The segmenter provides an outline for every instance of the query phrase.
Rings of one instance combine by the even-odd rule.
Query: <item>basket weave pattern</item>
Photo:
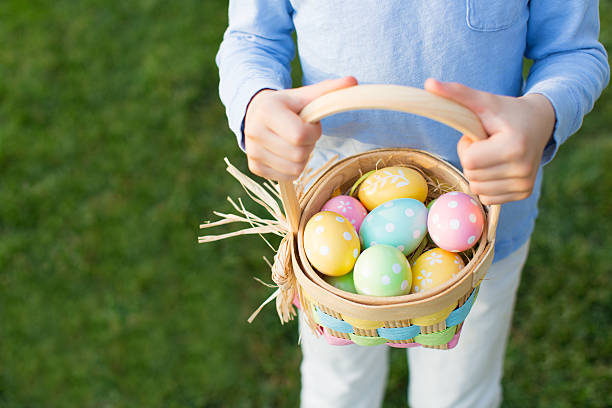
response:
[[[324,335],[331,344],[341,345],[353,343],[363,345],[387,344],[394,347],[412,347],[419,346],[442,349],[453,348],[457,343],[463,323],[477,295],[479,286],[492,262],[499,206],[485,207],[485,228],[466,265],[457,275],[444,284],[426,291],[407,295],[387,297],[366,296],[342,291],[327,283],[310,265],[305,253],[303,235],[306,223],[317,212],[336,190],[347,191],[361,175],[371,170],[389,166],[406,166],[418,169],[435,185],[447,185],[449,189],[470,194],[478,203],[478,198],[471,194],[468,182],[459,171],[438,156],[412,149],[397,148],[375,150],[346,158],[336,163],[334,158],[314,172],[307,169],[296,182],[264,182],[261,186],[228,163],[228,170],[242,185],[252,200],[261,205],[273,219],[263,219],[246,210],[241,201],[235,202],[228,198],[239,215],[214,212],[223,219],[215,222],[202,224],[201,229],[237,222],[248,223],[249,227],[228,234],[199,237],[199,242],[209,242],[238,235],[271,233],[284,237],[271,267],[276,290],[249,318],[250,323],[264,305],[275,299],[278,315],[282,323],[292,319],[295,314],[292,303],[298,297],[306,324],[317,334]],[[472,140],[480,140],[488,137],[478,118],[466,108],[453,102],[418,89],[393,85],[362,85],[331,92],[314,100],[299,113],[304,121],[314,123],[330,115],[350,110],[367,109],[395,110],[424,116],[448,125],[459,131]],[[307,191],[303,188],[318,177]],[[280,209],[279,200],[283,203],[284,212]],[[424,325],[413,324],[418,321]]]
[[[342,291],[327,283],[309,264],[303,245],[303,231],[308,220],[316,213],[335,190],[346,191],[360,175],[373,169],[398,165],[416,167],[430,180],[454,190],[470,193],[469,184],[460,172],[438,157],[425,152],[412,149],[379,149],[344,159],[328,169],[302,198],[300,224],[293,248],[293,272],[300,286],[301,304],[307,321],[314,332],[323,334],[331,344],[351,344],[368,345],[387,344],[394,347],[411,347],[420,346],[441,349],[447,349],[456,346],[463,322],[471,309],[481,281],[492,259],[493,252],[490,237],[485,230],[471,259],[463,270],[453,279],[440,287],[422,293],[383,298],[354,294]],[[446,317],[431,325],[421,326],[411,323],[411,319],[440,312],[453,303],[458,306]],[[495,227],[489,218],[487,229]]]

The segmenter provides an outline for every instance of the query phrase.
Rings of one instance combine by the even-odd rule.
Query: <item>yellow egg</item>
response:
[[[432,289],[442,284],[455,277],[464,267],[464,263],[460,256],[454,253],[439,248],[435,248],[421,254],[416,260],[412,266],[412,288],[411,293],[417,293]]]
[[[332,276],[341,276],[351,271],[360,252],[360,242],[359,237],[351,223],[344,217],[334,212],[323,211],[314,215],[307,223],[304,232],[304,245],[307,257],[312,266],[321,273]]]
[[[381,204],[394,199],[403,198],[412,198],[424,202],[427,196],[428,191],[428,187],[424,178],[420,173],[413,169],[405,167],[387,167],[376,171],[369,175],[360,186],[358,194],[358,198],[369,212]]]
[[[455,277],[464,268],[464,263],[460,256],[454,253],[438,248],[434,248],[420,255],[412,266],[413,279],[411,293],[416,293],[432,289],[442,284]],[[411,319],[411,323],[423,326],[429,326],[440,322],[446,319],[451,312],[455,309],[457,302],[456,302],[435,313],[417,318]]]

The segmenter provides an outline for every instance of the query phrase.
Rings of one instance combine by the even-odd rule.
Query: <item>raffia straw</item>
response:
[[[198,243],[204,243],[216,241],[237,236],[242,235],[252,234],[256,234],[273,233],[276,229],[270,226],[259,226],[257,227],[253,227],[229,233],[218,235],[214,235],[202,236],[198,237]]]
[[[246,223],[250,226],[240,230],[220,235],[206,235],[198,237],[198,243],[212,242],[236,236],[250,234],[259,234],[274,251],[274,249],[263,234],[271,233],[284,237],[274,257],[273,265],[264,257],[265,261],[271,269],[274,285],[266,283],[256,278],[261,283],[268,287],[277,288],[254,312],[248,319],[249,324],[255,318],[265,305],[275,299],[278,316],[283,324],[297,316],[292,304],[298,290],[291,262],[291,247],[293,240],[289,226],[279,204],[281,200],[279,184],[269,181],[259,184],[241,172],[225,158],[227,170],[241,185],[251,199],[256,203],[260,205],[271,215],[273,219],[264,219],[254,214],[246,209],[240,198],[237,203],[228,196],[228,200],[238,214],[227,214],[215,211],[214,214],[222,219],[212,222],[208,222],[200,224],[200,229],[206,229],[233,223]],[[310,169],[303,173],[296,186],[299,198],[304,192],[304,188],[315,177],[328,169],[338,159],[335,155],[322,166],[315,170]]]
[[[276,299],[276,306],[277,312],[282,323],[292,320],[296,313],[293,306],[293,300],[296,294],[296,281],[291,262],[291,253],[292,237],[288,234],[281,242],[278,249],[272,269],[272,279],[278,286],[280,291]]]
[[[277,201],[266,190],[266,189],[250,178],[241,172],[225,158],[225,161],[227,165],[227,171],[238,180],[251,199],[266,209],[275,219],[285,221],[285,217],[281,210]]]

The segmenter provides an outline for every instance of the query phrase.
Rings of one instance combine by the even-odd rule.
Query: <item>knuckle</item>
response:
[[[467,179],[471,182],[481,181],[482,177],[482,176],[481,172],[473,170],[469,170],[464,168],[464,174]]]
[[[307,130],[304,126],[298,126],[293,133],[292,141],[294,145],[299,146],[301,146],[305,144],[308,144],[310,136],[308,131]]]
[[[268,173],[263,165],[259,162],[255,160],[249,160],[248,163],[248,167],[249,169],[252,173],[261,177],[268,177]]]
[[[530,194],[533,188],[533,183],[528,179],[523,179],[522,181],[521,179],[520,186],[521,192],[528,195]]]
[[[258,162],[251,157],[249,157],[248,162],[248,166],[249,170],[253,173],[258,174],[259,171],[261,167],[260,166]]]
[[[260,158],[260,154],[259,150],[255,144],[249,143],[245,143],[245,146],[249,164],[249,166],[251,162],[255,162],[259,160]]]
[[[469,185],[472,192],[477,195],[483,193],[481,186],[481,184],[476,182],[470,182]]]
[[[516,164],[516,172],[518,177],[527,177],[531,175],[531,171],[532,171],[531,167],[528,163],[524,162],[523,162]]]
[[[507,153],[507,158],[511,161],[517,161],[523,158],[527,152],[527,145],[525,141],[522,137],[517,137],[512,145],[508,148]]]
[[[302,147],[295,150],[293,156],[293,161],[296,162],[303,164],[308,160],[310,153],[311,149],[308,147]]]
[[[475,170],[477,167],[477,161],[470,155],[464,155],[461,159],[462,165],[464,169],[469,170]]]
[[[487,196],[479,196],[479,198],[482,204],[485,205],[490,205],[495,204],[495,202],[491,197]]]

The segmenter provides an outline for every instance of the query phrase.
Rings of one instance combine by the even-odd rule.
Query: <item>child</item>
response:
[[[412,407],[494,407],[500,405],[502,365],[515,297],[537,211],[543,165],[552,159],[560,145],[580,127],[583,118],[610,79],[606,52],[598,41],[599,23],[597,0],[546,1],[542,0],[389,1],[307,0],[254,0],[246,2],[229,1],[229,25],[217,57],[220,73],[220,95],[226,107],[230,125],[248,156],[249,168],[255,173],[274,180],[294,179],[303,169],[312,151],[313,168],[334,154],[345,156],[380,147],[412,147],[436,153],[464,171],[471,188],[484,204],[503,204],[497,235],[495,261],[481,287],[478,299],[464,326],[460,343],[454,350],[407,349],[410,367],[409,399]],[[303,329],[302,394],[302,407],[376,407],[382,404],[387,368],[387,347],[331,346]],[[359,83],[389,83],[419,87],[467,106],[480,118],[490,138],[472,144],[453,130],[428,119],[388,111],[362,111],[337,114],[318,124],[305,124],[297,115],[308,102],[325,93]],[[304,87],[291,89],[290,63],[295,53],[292,32],[296,33]],[[534,60],[526,82],[522,79],[523,57]]]

